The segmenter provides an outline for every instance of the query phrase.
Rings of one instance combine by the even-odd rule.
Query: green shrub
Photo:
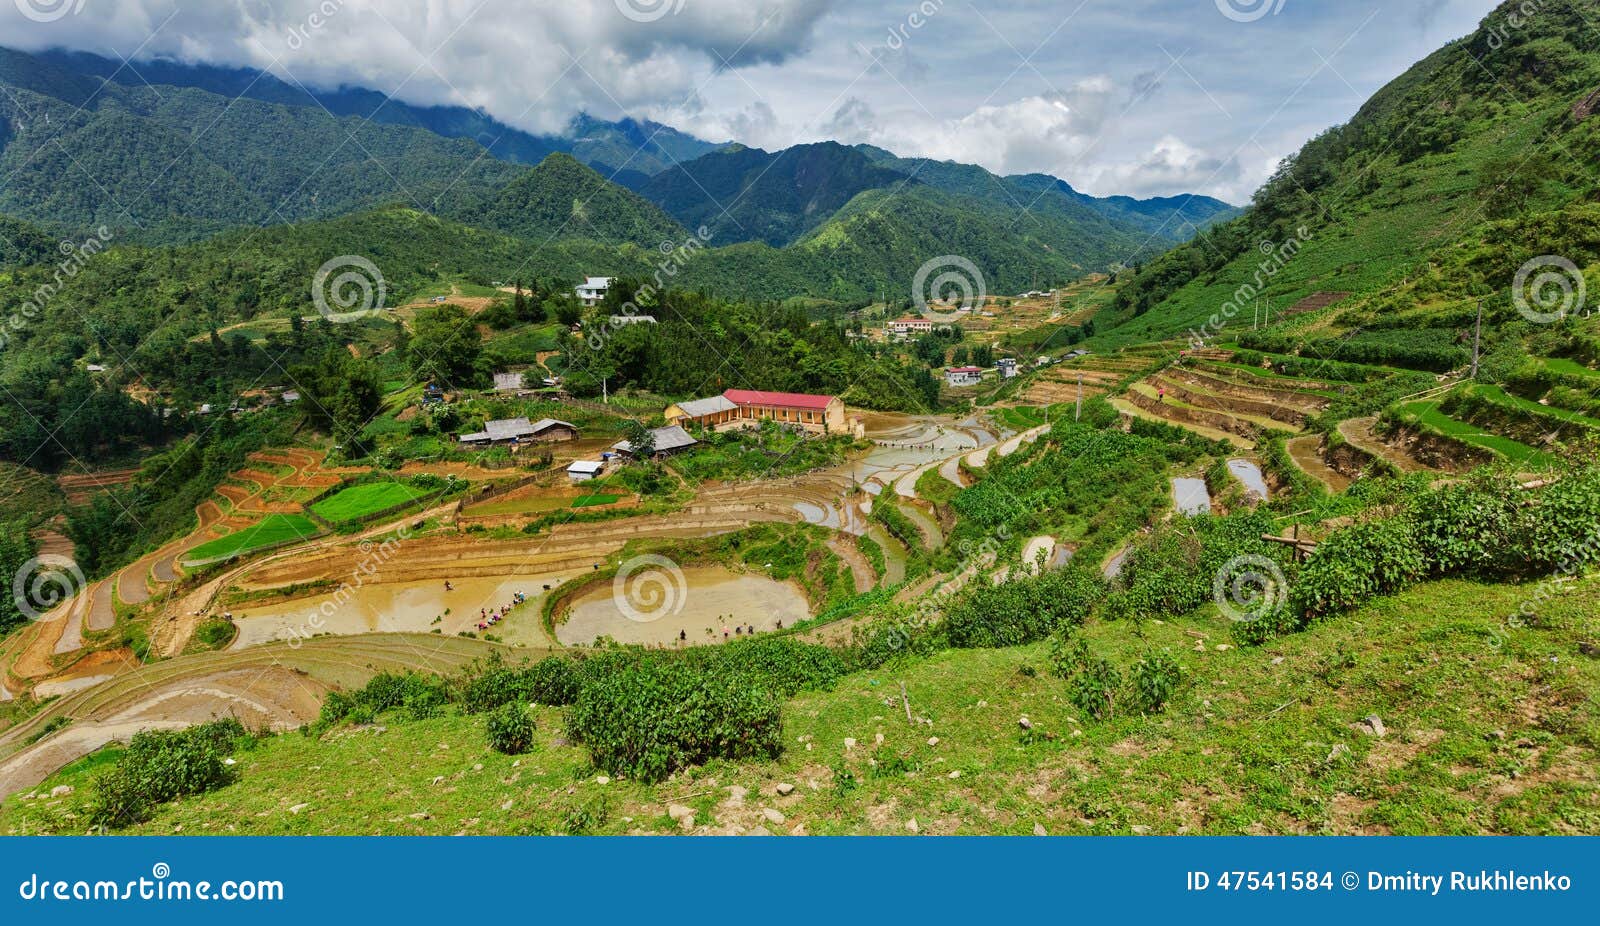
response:
[[[1512,478],[1505,476],[1479,475],[1466,482],[1447,486],[1421,495],[1413,506],[1417,541],[1433,575],[1492,574],[1514,556],[1524,540],[1517,532],[1521,498]]]
[[[386,711],[400,709],[409,719],[418,720],[436,716],[444,706],[453,700],[450,685],[441,677],[412,672],[402,674],[384,673],[375,676],[362,688],[350,693],[331,692],[324,701],[316,727],[324,729],[344,721],[356,724],[369,724]]]
[[[1157,652],[1148,654],[1135,663],[1130,672],[1130,705],[1137,711],[1147,714],[1160,712],[1176,691],[1182,679],[1182,668],[1169,653]]]
[[[701,663],[709,670],[727,673],[743,673],[759,679],[781,695],[788,697],[804,691],[829,690],[848,670],[842,658],[828,647],[800,642],[788,637],[769,636],[718,647],[702,647],[691,650],[688,655],[689,661]]]
[[[950,645],[959,648],[994,648],[1021,645],[1043,639],[1061,626],[1081,624],[1105,592],[1105,585],[1097,574],[1080,568],[1070,567],[1035,576],[1026,574],[1015,576],[998,586],[980,582],[968,587],[947,611],[944,627]]]
[[[1098,720],[1110,719],[1114,715],[1117,692],[1122,683],[1121,676],[1115,666],[1103,658],[1091,657],[1081,671],[1074,676],[1069,685],[1071,702],[1085,713]]]
[[[1091,656],[1088,646],[1075,627],[1064,627],[1059,629],[1051,636],[1049,658],[1052,673],[1061,679],[1071,679],[1088,665],[1091,660]]]
[[[536,724],[526,704],[518,702],[508,702],[489,713],[486,726],[487,740],[491,748],[506,755],[519,755],[528,751],[532,747]]]
[[[177,731],[147,731],[136,734],[113,768],[95,779],[88,807],[88,819],[92,825],[119,828],[147,820],[155,807],[178,797],[203,793],[225,786],[233,780],[233,771],[224,761],[238,740],[248,735],[238,720],[228,719]]]
[[[552,656],[532,665],[509,668],[496,662],[467,675],[462,686],[463,707],[470,713],[483,713],[515,701],[524,701],[555,706],[570,705],[576,698],[579,685],[579,673],[572,661],[562,657]]]
[[[712,759],[774,758],[781,752],[781,699],[763,679],[742,673],[725,671],[672,656],[628,654],[622,658],[586,660],[583,687],[568,714],[568,730],[588,748],[594,765],[609,772],[651,782],[661,781],[676,770]]]
[[[1407,516],[1361,523],[1336,532],[1320,544],[1301,570],[1292,592],[1292,600],[1305,616],[1313,618],[1346,611],[1377,595],[1395,592],[1427,576],[1428,564],[1418,540],[1415,523]]]

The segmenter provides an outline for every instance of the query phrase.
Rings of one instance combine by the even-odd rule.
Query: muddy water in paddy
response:
[[[566,645],[588,645],[603,635],[624,644],[674,643],[683,631],[692,645],[721,641],[723,627],[754,625],[759,633],[775,630],[780,620],[786,627],[810,617],[808,602],[798,587],[755,574],[740,574],[721,567],[690,567],[681,570],[682,581],[662,572],[661,582],[645,587],[635,587],[631,600],[632,617],[625,613],[622,604],[628,593],[607,582],[587,590],[575,599],[565,620],[556,626],[556,638]]]
[[[1212,509],[1209,491],[1203,479],[1189,478],[1173,478],[1172,482],[1175,504],[1179,513],[1189,516],[1197,516],[1211,513]]]
[[[559,583],[581,574],[575,570],[547,575],[504,578],[466,578],[452,582],[453,589],[447,592],[440,580],[367,585],[340,596],[329,594],[233,612],[240,633],[230,649],[238,649],[271,641],[305,638],[322,634],[342,636],[387,632],[429,633],[436,628],[445,636],[476,630],[480,609],[495,609],[512,603],[514,594],[520,591],[529,599],[489,631],[510,643],[541,645],[548,642],[538,627],[545,583],[559,589]]]
[[[1264,501],[1269,499],[1269,490],[1261,470],[1258,465],[1251,461],[1239,459],[1232,459],[1227,462],[1227,467],[1232,474],[1248,491]]]

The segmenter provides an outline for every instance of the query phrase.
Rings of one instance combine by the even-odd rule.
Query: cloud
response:
[[[880,113],[860,98],[850,97],[820,127],[823,134],[847,143],[872,143],[900,154],[980,164],[999,174],[1042,172],[1059,174],[1092,148],[1124,93],[1106,77],[1093,77],[1081,81],[1065,92],[1030,96],[1002,104],[982,105],[960,118],[931,120],[921,108]]]
[[[1195,148],[1174,136],[1169,135],[1162,138],[1144,155],[1131,161],[1102,166],[1093,176],[1091,185],[1098,189],[1110,189],[1129,196],[1167,195],[1175,191],[1209,192],[1213,195],[1226,194],[1223,198],[1238,197],[1236,186],[1243,178],[1243,171],[1237,159],[1232,157],[1222,158]]]
[[[479,106],[515,126],[534,131],[558,131],[579,111],[609,115],[685,99],[718,70],[781,63],[808,49],[814,27],[836,0],[415,0],[237,0],[205,3],[174,0],[121,0],[89,4],[79,13],[43,24],[23,14],[23,4],[0,2],[0,30],[6,44],[30,50],[58,47],[147,59],[161,57],[192,63],[263,68],[282,78],[314,87],[366,86],[415,104]]]

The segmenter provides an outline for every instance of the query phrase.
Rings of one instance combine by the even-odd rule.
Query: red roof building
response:
[[[849,429],[842,400],[837,397],[752,390],[730,389],[725,392],[719,401],[712,399],[681,403],[668,408],[665,416],[669,423],[714,428],[754,421],[771,420],[822,433],[846,433]]]

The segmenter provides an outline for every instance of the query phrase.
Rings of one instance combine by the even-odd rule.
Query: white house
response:
[[[601,461],[578,460],[572,463],[567,469],[568,477],[576,482],[588,481],[597,478],[604,473],[605,463]]]
[[[946,377],[948,385],[952,387],[962,387],[978,385],[981,381],[983,369],[975,366],[951,368],[946,370]]]
[[[577,287],[576,294],[585,307],[593,307],[599,304],[604,298],[612,282],[612,278],[598,277],[588,277],[585,283]]]
[[[636,324],[657,324],[657,319],[652,315],[614,315],[609,318],[610,323],[613,328]]]
[[[1002,358],[997,361],[997,366],[1001,377],[1005,379],[1015,378],[1018,374],[1017,360],[1013,358]]]

